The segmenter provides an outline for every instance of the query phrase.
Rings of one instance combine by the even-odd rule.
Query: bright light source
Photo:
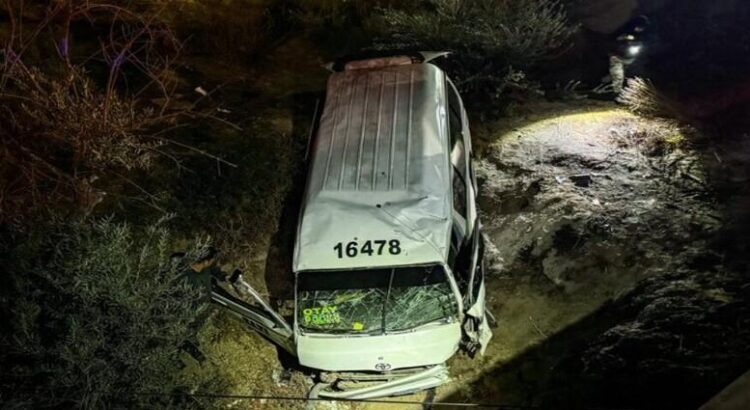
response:
[[[641,52],[642,48],[642,46],[640,45],[633,45],[628,48],[628,52],[631,56],[635,56],[639,54]]]

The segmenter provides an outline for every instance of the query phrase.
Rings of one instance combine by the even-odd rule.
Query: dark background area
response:
[[[746,105],[750,97],[750,33],[747,29],[750,24],[750,5],[740,0],[703,1],[699,0],[657,0],[653,1],[619,0],[594,0],[568,3],[572,16],[580,19],[583,29],[575,48],[557,63],[576,67],[581,78],[596,83],[607,69],[607,52],[619,30],[632,18],[642,15],[647,17],[649,22],[644,38],[644,48],[636,63],[630,69],[630,74],[649,78],[658,87],[680,102],[691,115],[703,118],[729,113],[741,105]]]

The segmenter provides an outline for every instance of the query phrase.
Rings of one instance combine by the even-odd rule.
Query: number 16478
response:
[[[356,241],[352,241],[345,244],[342,242],[337,243],[333,248],[339,259],[346,257],[353,258],[362,255],[372,256],[375,255],[382,255],[386,252],[392,255],[399,255],[401,252],[400,240],[395,239],[389,240],[370,240],[364,241],[361,245]]]

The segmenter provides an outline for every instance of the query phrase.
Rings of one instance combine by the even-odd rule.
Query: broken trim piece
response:
[[[414,392],[428,389],[442,385],[450,381],[450,377],[448,373],[448,367],[444,364],[440,364],[428,368],[423,371],[402,377],[376,385],[353,390],[332,391],[326,390],[337,382],[327,383],[318,383],[310,392],[309,398],[316,399],[320,397],[340,399],[369,399],[374,398],[409,394]],[[361,380],[373,379],[373,374],[361,373]],[[357,380],[356,373],[351,379],[347,378],[347,380]],[[386,379],[389,374],[377,375]]]

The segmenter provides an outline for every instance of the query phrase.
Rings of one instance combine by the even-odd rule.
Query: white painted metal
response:
[[[449,139],[447,135],[445,105],[445,77],[441,70],[430,64],[412,64],[368,70],[352,70],[332,74],[327,88],[327,101],[321,119],[318,134],[311,151],[312,157],[294,257],[293,271],[385,267],[438,263],[446,260],[449,247],[452,211],[451,202],[450,167],[447,156]],[[353,258],[339,258],[333,247],[340,243],[398,239],[403,251],[396,255],[385,253],[373,256]]]
[[[429,325],[410,331],[393,334],[379,335],[333,335],[305,334],[297,336],[297,352],[301,364],[308,367],[329,371],[376,371],[380,369],[392,370],[411,367],[434,365],[442,363],[452,356],[458,349],[461,333],[460,323]]]
[[[252,297],[259,302],[260,306],[249,305],[232,297],[228,293],[214,290],[211,295],[212,301],[227,308],[229,310],[247,321],[250,326],[260,334],[280,346],[293,355],[296,354],[296,349],[293,339],[293,333],[286,321],[267,305],[253,289]]]

